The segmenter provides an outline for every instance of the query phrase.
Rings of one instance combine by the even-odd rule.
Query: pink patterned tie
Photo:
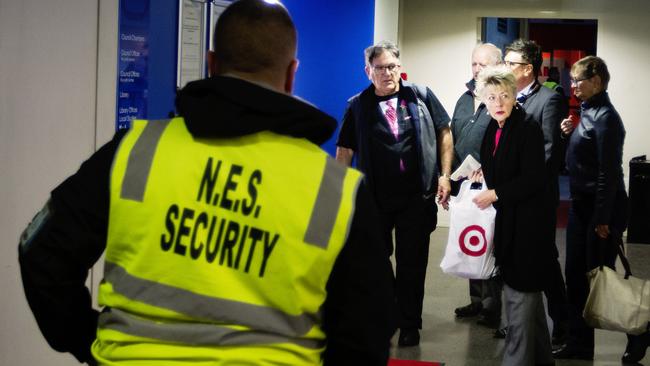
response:
[[[390,127],[391,131],[397,140],[398,140],[399,135],[397,119],[396,111],[394,107],[392,105],[392,100],[387,100],[386,103],[387,108],[385,112],[385,115]]]
[[[385,115],[390,127],[391,131],[395,137],[396,140],[399,140],[399,134],[397,118],[396,111],[392,104],[392,100],[387,100],[386,103],[387,108],[385,112]],[[405,167],[404,163],[402,159],[400,159],[400,171],[403,172],[405,171]]]

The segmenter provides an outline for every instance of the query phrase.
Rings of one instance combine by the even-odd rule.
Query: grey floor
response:
[[[467,365],[487,366],[500,365],[504,341],[492,338],[493,330],[477,325],[473,319],[464,320],[456,319],[453,310],[457,307],[469,303],[467,280],[446,275],[440,270],[439,265],[443,255],[448,232],[448,228],[438,228],[431,236],[429,263],[427,274],[423,316],[423,324],[421,344],[417,347],[399,348],[393,346],[391,350],[391,358],[444,362],[446,366]],[[620,359],[625,348],[626,338],[624,334],[597,330],[595,357],[594,362],[559,360],[555,363],[559,366],[570,365],[595,365],[599,366],[612,365],[621,365]],[[642,244],[627,244],[628,255],[634,275],[643,278],[650,278],[650,245]],[[564,265],[565,241],[565,229],[558,229],[556,238],[561,257],[560,262]],[[650,365],[650,355],[647,355],[641,364]],[[397,336],[391,344],[397,345]]]

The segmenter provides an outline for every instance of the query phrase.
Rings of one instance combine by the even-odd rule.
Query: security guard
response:
[[[21,237],[19,255],[26,296],[43,333],[53,349],[72,353],[81,362],[105,365],[181,365],[186,363],[212,365],[386,365],[392,332],[392,273],[385,245],[371,227],[377,216],[358,172],[340,165],[316,146],[330,138],[337,122],[316,108],[291,96],[296,68],[296,31],[290,16],[282,4],[260,0],[241,0],[226,8],[215,29],[215,51],[207,57],[213,77],[186,85],[176,100],[180,117],[169,120],[135,121],[128,132],[118,134],[81,166],[80,170],[55,189],[44,209],[37,215]],[[104,279],[98,291],[102,314],[92,309],[85,282],[87,273],[105,249]]]

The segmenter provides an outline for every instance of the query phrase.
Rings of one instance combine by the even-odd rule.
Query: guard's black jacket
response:
[[[24,232],[19,245],[19,259],[25,293],[40,328],[49,344],[58,351],[72,353],[79,361],[93,363],[90,347],[95,338],[98,312],[92,308],[89,290],[85,286],[88,271],[100,257],[106,246],[109,206],[109,182],[112,160],[125,132],[118,132],[115,137],[84,162],[78,171],[53,190],[49,201]],[[327,285],[328,296],[323,307],[323,327],[327,334],[327,346],[324,357],[326,365],[387,365],[389,340],[393,333],[393,277],[386,245],[373,227],[378,220],[375,206],[370,199],[366,187],[362,184],[359,189],[352,223],[346,243],[335,264]],[[317,144],[325,142],[336,129],[336,120],[299,99],[235,78],[221,76],[190,83],[180,92],[177,101],[177,108],[193,136],[208,138],[224,138],[256,133],[265,130],[307,139]]]

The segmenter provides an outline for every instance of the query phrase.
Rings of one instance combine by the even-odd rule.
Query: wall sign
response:
[[[149,0],[120,0],[120,17],[118,47],[118,67],[116,129],[129,128],[133,119],[146,118],[147,110],[148,84],[149,25],[150,17]]]
[[[185,86],[188,82],[204,78],[205,76],[205,50],[207,6],[205,2],[201,2],[194,0],[180,0],[179,9],[178,53],[177,74],[177,87],[181,88]]]

